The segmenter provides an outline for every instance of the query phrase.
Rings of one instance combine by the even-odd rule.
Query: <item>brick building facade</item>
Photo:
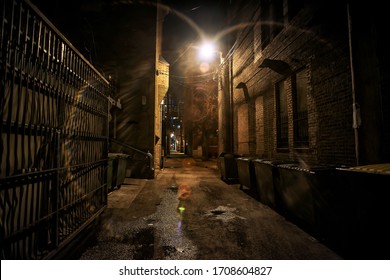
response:
[[[263,1],[233,1],[231,6],[230,26],[240,23],[240,28],[234,34],[230,34],[231,46],[225,57],[223,66],[224,95],[220,101],[222,108],[220,126],[231,139],[218,142],[220,151],[230,151],[247,156],[254,156],[271,159],[292,160],[310,165],[325,164],[352,165],[384,162],[389,160],[388,148],[390,141],[388,130],[390,119],[385,101],[389,99],[386,77],[389,71],[382,66],[390,59],[378,46],[382,41],[378,35],[384,27],[377,18],[378,7],[363,9],[356,4],[350,5],[343,1],[313,1],[265,0]]]

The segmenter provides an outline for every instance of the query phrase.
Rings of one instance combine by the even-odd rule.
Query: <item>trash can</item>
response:
[[[118,160],[117,177],[116,186],[119,186],[123,184],[126,176],[127,162],[127,160],[129,156],[125,154],[118,154]]]
[[[254,159],[253,162],[254,166],[256,183],[257,191],[259,195],[260,202],[268,206],[274,210],[279,211],[279,205],[278,198],[275,193],[275,185],[279,179],[277,167],[278,164],[282,164],[284,162],[264,159]]]
[[[307,168],[303,168],[297,163],[278,164],[279,180],[275,186],[276,191],[280,201],[282,210],[286,216],[292,219],[301,227],[317,237],[324,235],[324,230],[329,227],[329,222],[334,218],[336,214],[333,208],[340,204],[335,201],[335,193],[331,188],[335,185],[335,178],[331,176],[336,168],[329,166],[315,166]]]
[[[312,194],[314,215],[315,219],[314,230],[316,237],[331,248],[341,253],[340,249],[349,237],[348,224],[350,219],[351,211],[350,207],[348,205],[348,190],[336,171],[336,167],[331,165],[327,166],[324,165],[320,166],[314,166],[312,167],[304,173],[310,186]]]
[[[107,188],[108,190],[112,190],[115,187],[113,183],[114,181],[114,176],[116,181],[117,166],[118,166],[117,160],[117,155],[109,152],[108,157],[107,178]]]
[[[384,163],[378,164],[359,166],[348,168],[337,168],[337,171],[343,180],[347,189],[346,203],[348,208],[349,221],[347,229],[349,234],[347,251],[353,257],[367,259],[390,259],[390,230],[387,224],[390,211],[389,201],[390,197],[390,163]]]
[[[259,199],[259,197],[256,184],[255,172],[253,162],[256,159],[252,157],[239,157],[236,159],[237,165],[238,177],[240,185],[240,189],[243,189],[244,186],[248,187],[250,191],[255,197],[255,198]]]
[[[230,182],[231,181],[238,181],[238,175],[236,158],[240,157],[239,156],[238,154],[224,152],[219,155],[218,160],[218,167],[220,171],[221,177],[222,180]]]
[[[120,188],[120,187],[123,183],[126,175],[127,161],[128,155],[120,153],[109,153],[108,156],[108,166],[107,183],[108,189],[113,189],[116,187]]]

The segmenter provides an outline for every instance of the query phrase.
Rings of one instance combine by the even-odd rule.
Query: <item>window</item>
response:
[[[307,80],[306,71],[305,69],[296,73],[295,78],[293,81],[293,96],[294,100],[293,105],[293,112],[294,140],[294,147],[301,148],[308,147],[309,143],[308,130],[308,121],[307,98],[308,91],[307,84]]]
[[[286,82],[287,81],[283,80],[276,85],[276,101],[277,123],[277,148],[288,148],[288,118],[287,101]]]

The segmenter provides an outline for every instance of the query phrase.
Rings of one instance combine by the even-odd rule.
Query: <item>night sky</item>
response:
[[[173,2],[171,6],[178,11],[193,21],[207,36],[212,37],[224,28],[226,23],[224,18],[225,14],[224,5],[226,1],[211,1],[200,0],[196,1],[167,1],[169,2]],[[198,44],[200,39],[199,36],[194,29],[189,26],[184,20],[173,13],[167,15],[164,24],[164,51],[174,50],[178,51],[189,44]]]
[[[43,13],[88,60],[94,64],[106,55],[102,52],[110,52],[106,46],[99,46],[99,36],[105,28],[110,28],[111,17],[120,17],[120,14],[107,14],[107,7],[125,3],[140,2],[144,5],[153,6],[156,1],[133,1],[103,0],[29,0],[40,9]],[[194,22],[207,36],[212,36],[224,28],[225,22],[224,15],[225,11],[223,6],[230,1],[222,0],[217,1],[197,0],[190,1],[176,0],[162,0],[163,4],[174,9],[166,15],[163,27],[164,31],[163,36],[163,56],[171,65],[171,71],[175,73],[175,65],[179,64],[189,45],[198,43],[200,39],[198,34],[184,18],[188,18]],[[126,19],[124,16],[122,24],[126,25]],[[115,32],[115,28],[112,28],[111,32]],[[141,30],[132,30],[139,33]],[[137,44],[141,44],[144,42],[138,41]],[[150,34],[151,40],[154,35]],[[124,34],[117,34],[118,37]],[[131,45],[127,45],[131,50]]]

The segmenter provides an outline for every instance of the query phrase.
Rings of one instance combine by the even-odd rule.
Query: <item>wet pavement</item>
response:
[[[80,259],[89,260],[115,260],[126,259],[149,260],[251,260],[257,259],[276,260],[315,260],[342,259],[339,255],[267,206],[262,204],[245,191],[240,190],[240,184],[228,184],[220,179],[220,174],[215,160],[204,161],[183,157],[165,159],[164,167],[153,180],[146,180],[127,178],[122,186],[109,194],[107,208],[101,218],[100,226],[93,244],[82,253]]]

